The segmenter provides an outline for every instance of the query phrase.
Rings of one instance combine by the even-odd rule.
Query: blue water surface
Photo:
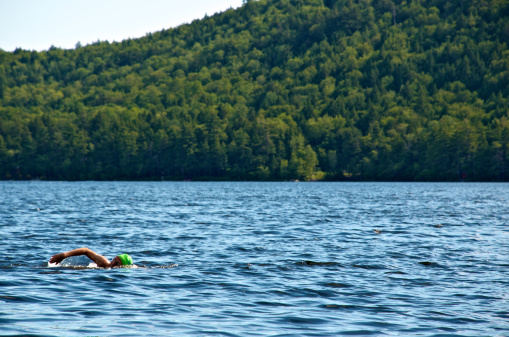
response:
[[[0,182],[0,336],[375,336],[509,336],[509,184],[423,183],[271,183],[245,182],[35,182]],[[88,247],[110,259],[121,253],[129,253],[139,268],[103,269],[88,267],[88,260],[83,257],[62,266],[48,266],[51,255],[79,247]]]

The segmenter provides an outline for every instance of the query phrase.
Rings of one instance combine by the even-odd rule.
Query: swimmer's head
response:
[[[128,266],[133,264],[132,258],[127,254],[122,254],[118,256],[121,262],[121,265],[124,266]]]
[[[132,258],[127,254],[123,254],[116,256],[112,261],[110,265],[111,267],[124,266],[129,266],[133,264]]]

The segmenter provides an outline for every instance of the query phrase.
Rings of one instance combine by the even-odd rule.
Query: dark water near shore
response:
[[[67,336],[369,336],[509,336],[509,184],[300,183],[104,182],[0,182],[0,335]],[[52,254],[85,246],[111,258],[120,253],[130,253],[139,269],[113,269],[48,267],[47,261]],[[86,265],[87,261],[77,257],[72,265]]]

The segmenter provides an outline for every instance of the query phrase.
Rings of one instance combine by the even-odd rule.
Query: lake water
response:
[[[130,182],[0,182],[0,336],[344,336],[509,336],[509,184],[384,183]],[[124,252],[130,254],[138,268],[105,269],[89,268],[85,257],[71,259],[66,267],[49,267],[47,261],[54,253],[86,246],[110,259]]]

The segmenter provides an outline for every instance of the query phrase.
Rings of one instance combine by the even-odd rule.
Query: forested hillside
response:
[[[69,50],[53,48],[45,52],[18,50],[12,53],[0,51],[0,179],[211,179],[258,180],[321,179],[342,180],[509,181],[509,0],[261,0],[246,1],[243,6],[175,28],[118,43],[99,42]]]

